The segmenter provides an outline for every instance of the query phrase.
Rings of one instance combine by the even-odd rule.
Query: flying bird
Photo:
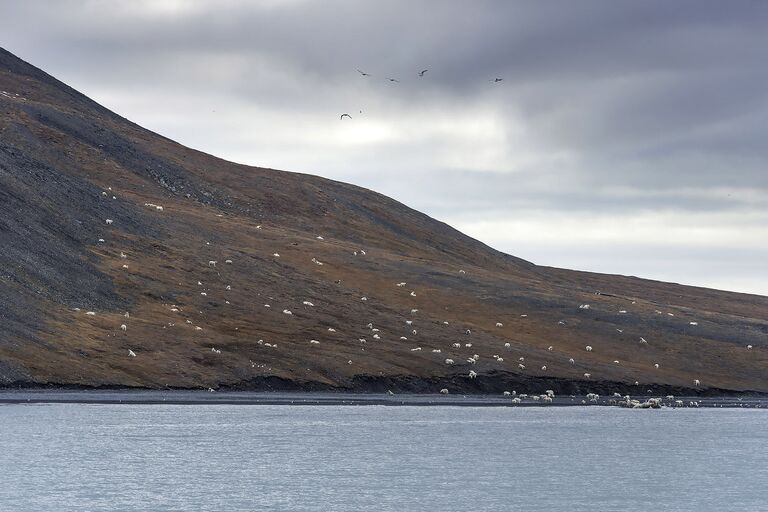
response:
[[[356,69],[361,75],[365,77],[366,76],[371,76],[370,74],[362,71],[363,70]]]
[[[351,115],[350,115],[346,113],[345,113],[340,116],[340,121],[341,119],[342,121],[345,116],[351,119],[352,119]]]
[[[501,78],[495,78],[488,81],[490,81],[496,83],[503,81],[503,79]]]
[[[427,71],[428,73],[428,69],[425,69],[421,71],[417,74],[421,77],[423,77],[424,76]]]
[[[392,78],[387,78],[388,81],[393,82],[399,83],[399,80]]]

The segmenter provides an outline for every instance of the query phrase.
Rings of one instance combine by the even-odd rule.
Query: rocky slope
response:
[[[609,389],[768,390],[768,298],[623,277],[545,268],[501,253],[387,197],[362,188],[313,176],[237,165],[185,147],[130,122],[0,48],[0,386],[34,385],[317,389],[490,391],[552,387],[565,391]]]

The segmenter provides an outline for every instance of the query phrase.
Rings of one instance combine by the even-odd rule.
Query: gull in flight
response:
[[[424,76],[427,71],[428,73],[428,69],[425,69],[421,71],[417,74],[421,77],[423,77]]]
[[[348,118],[352,119],[351,115],[350,115],[346,113],[345,113],[340,116],[340,120],[343,120],[344,117],[348,117]]]
[[[494,83],[498,83],[504,80],[501,78],[493,78],[495,79],[488,80]]]
[[[370,74],[363,71],[359,69],[356,69],[361,75],[365,77],[366,76],[371,76]]]

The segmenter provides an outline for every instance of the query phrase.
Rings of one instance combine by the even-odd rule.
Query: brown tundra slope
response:
[[[182,146],[129,122],[6,51],[0,54],[0,386],[97,386],[272,389],[330,389],[477,392],[558,390],[562,392],[624,390],[685,392],[768,391],[768,298],[617,276],[542,267],[499,252],[431,218],[370,190],[318,177],[234,164]]]

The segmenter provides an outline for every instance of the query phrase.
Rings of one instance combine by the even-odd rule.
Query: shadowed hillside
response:
[[[501,253],[387,197],[358,187],[313,176],[234,164],[184,147],[122,118],[0,48],[0,385],[34,385],[320,389],[486,392],[555,389],[564,392],[596,390],[719,392],[729,390],[768,392],[768,298],[631,278],[541,267]]]

